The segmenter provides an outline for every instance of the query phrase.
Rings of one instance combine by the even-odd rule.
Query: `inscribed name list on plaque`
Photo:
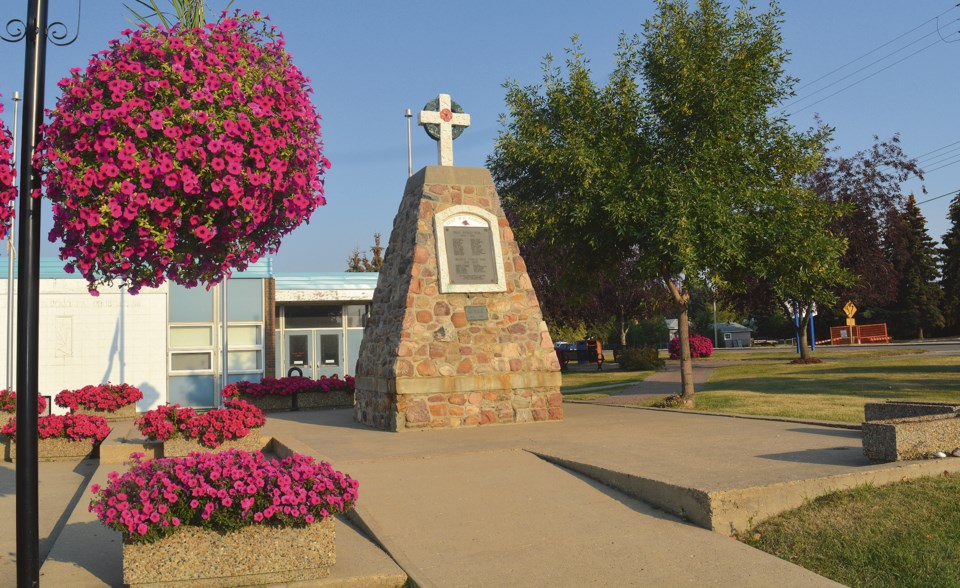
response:
[[[435,219],[435,233],[437,244],[440,279],[440,292],[498,292],[506,290],[498,223],[496,216],[479,207],[460,205],[454,206],[436,214]]]

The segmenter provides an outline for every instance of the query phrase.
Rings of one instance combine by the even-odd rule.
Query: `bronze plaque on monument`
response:
[[[450,285],[498,284],[496,257],[493,248],[493,236],[490,227],[444,226],[443,231],[446,244],[446,260]]]

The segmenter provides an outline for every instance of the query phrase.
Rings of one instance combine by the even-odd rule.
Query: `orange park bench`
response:
[[[831,345],[847,345],[867,343],[889,343],[891,339],[888,335],[886,323],[882,324],[839,326],[831,327],[831,332],[830,341]]]

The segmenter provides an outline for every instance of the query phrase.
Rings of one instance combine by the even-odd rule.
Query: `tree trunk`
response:
[[[681,392],[680,397],[680,405],[686,408],[693,408],[695,405],[692,361],[689,338],[689,293],[683,292],[672,280],[668,279],[667,283],[678,309],[678,337],[680,345]]]
[[[626,348],[627,344],[627,335],[629,328],[629,322],[623,309],[621,308],[619,319],[620,346],[621,350]]]
[[[809,326],[810,316],[808,311],[805,317],[802,317],[800,323],[800,339],[800,356],[801,360],[806,361],[813,358],[813,352],[810,345],[809,338]]]

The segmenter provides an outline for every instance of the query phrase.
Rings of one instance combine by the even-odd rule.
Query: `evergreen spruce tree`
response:
[[[886,309],[893,335],[898,338],[924,338],[925,331],[944,326],[944,318],[941,308],[943,294],[937,281],[939,274],[937,265],[938,255],[937,247],[927,232],[925,219],[917,206],[915,197],[911,194],[908,198],[903,210],[889,209],[884,245],[885,252],[898,277],[896,301]]]
[[[940,255],[942,277],[941,282],[944,299],[942,307],[946,326],[951,333],[957,333],[960,329],[960,193],[951,202],[947,218],[951,221],[951,226],[947,233],[943,235],[942,240],[943,248]]]

